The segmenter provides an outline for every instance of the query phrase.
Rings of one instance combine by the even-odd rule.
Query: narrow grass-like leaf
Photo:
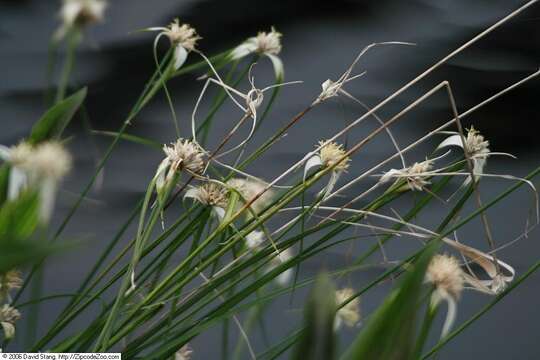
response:
[[[305,309],[304,319],[305,329],[293,355],[292,360],[299,360],[308,359],[315,360],[334,360],[335,349],[334,322],[336,311],[335,289],[327,274],[321,274],[317,279],[307,303]]]
[[[87,88],[82,88],[82,89],[58,103],[49,109],[42,117],[32,128],[29,141],[34,144],[51,139],[59,139],[65,129],[85,99],[87,92]]]

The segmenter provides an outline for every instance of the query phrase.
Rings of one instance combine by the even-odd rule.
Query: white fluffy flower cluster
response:
[[[166,156],[160,164],[156,172],[155,181],[156,189],[159,195],[162,195],[164,189],[168,187],[176,174],[181,171],[185,171],[193,175],[199,175],[203,173],[205,166],[205,154],[203,149],[197,144],[187,139],[178,139],[177,141],[169,145],[164,145],[163,150]]]
[[[282,34],[278,32],[272,27],[270,32],[260,32],[254,37],[249,38],[232,51],[231,56],[232,60],[237,60],[249,55],[256,53],[269,58],[272,62],[277,79],[282,79],[284,73],[282,60],[278,56],[282,49],[281,40]]]
[[[473,164],[473,173],[476,180],[483,174],[488,158],[490,154],[489,143],[473,126],[468,131],[464,141],[461,135],[456,133],[450,136],[438,145],[437,149],[441,149],[446,147],[455,146],[465,149]],[[467,177],[462,186],[465,186],[469,184],[471,180],[470,176]]]
[[[156,38],[154,48],[161,37],[161,36],[165,36],[169,39],[174,50],[174,69],[178,70],[185,62],[189,53],[194,50],[197,44],[197,41],[201,39],[196,30],[188,24],[180,24],[179,19],[176,19],[166,27],[153,27],[146,30],[151,31],[158,31],[160,32]]]
[[[321,140],[318,144],[318,152],[309,158],[306,163],[304,169],[304,177],[305,179],[310,169],[317,167],[333,167],[329,180],[326,186],[319,194],[324,201],[333,189],[342,173],[346,172],[350,165],[351,160],[344,148],[344,146],[333,141]]]
[[[64,37],[69,29],[75,26],[84,27],[95,23],[100,22],[104,19],[104,14],[108,4],[106,0],[64,0],[60,12],[60,17],[62,22],[61,26],[55,35],[58,40]]]
[[[359,323],[360,319],[360,301],[358,297],[355,297],[337,311],[334,322],[334,328],[337,332],[342,326],[344,324],[349,327],[354,327]],[[335,292],[335,297],[336,305],[339,306],[350,299],[355,293],[354,289],[350,288],[344,288]]]
[[[393,179],[398,179],[402,178],[406,179],[407,183],[402,186],[401,190],[423,191],[425,187],[431,183],[427,179],[431,176],[427,173],[433,168],[433,160],[424,160],[426,161],[414,163],[412,166],[401,169],[392,169],[385,173],[380,179],[380,183],[385,183]]]
[[[28,188],[33,188],[38,190],[40,195],[40,215],[41,219],[45,224],[49,221],[54,205],[58,183],[64,178],[71,168],[72,161],[70,155],[60,143],[54,141],[50,141],[34,145],[24,142],[10,148],[4,147],[0,147],[0,156],[11,165],[8,189],[8,199],[13,200],[18,197],[21,191]]]

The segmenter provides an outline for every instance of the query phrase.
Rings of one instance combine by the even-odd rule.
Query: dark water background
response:
[[[319,92],[320,84],[328,78],[337,78],[361,48],[375,41],[409,41],[419,44],[413,48],[398,47],[377,49],[365,57],[360,66],[369,74],[348,86],[349,92],[373,106],[449,52],[518,6],[523,1],[444,1],[440,0],[380,1],[226,1],[116,0],[111,2],[106,22],[91,29],[78,56],[73,86],[88,85],[89,94],[86,104],[91,125],[95,129],[114,130],[118,128],[153,70],[152,35],[128,34],[133,30],[167,23],[176,16],[196,27],[204,39],[199,46],[209,55],[230,47],[256,32],[274,25],[284,34],[282,55],[288,80],[304,80],[304,84],[284,89],[275,108],[254,140],[256,144],[285,124]],[[55,29],[58,3],[54,1],[0,0],[0,144],[15,144],[42,113],[48,38]],[[64,233],[64,241],[84,239],[89,244],[67,256],[51,260],[47,268],[45,288],[47,294],[71,293],[142,194],[162,155],[150,149],[124,142],[120,144],[106,168],[101,187],[92,192]],[[462,111],[536,70],[539,64],[540,8],[537,4],[460,55],[381,110],[380,115],[386,119],[442,80],[449,80],[456,95],[458,108]],[[538,304],[540,275],[536,274],[445,348],[439,359],[539,359],[540,351],[537,341],[540,328]],[[538,78],[478,112],[466,120],[482,131],[490,141],[492,150],[514,153],[519,159],[491,158],[487,171],[523,176],[539,164],[538,122],[540,113],[538,103],[540,84]],[[330,136],[360,114],[362,110],[345,101],[333,101],[314,110],[261,160],[249,168],[249,172],[264,178],[273,178],[309,151],[318,139]],[[70,147],[76,159],[75,170],[65,185],[58,203],[57,224],[65,215],[111,139],[88,136],[80,120],[69,130],[74,137]],[[531,192],[524,188],[488,213],[498,245],[510,241],[522,232],[531,202]],[[422,105],[392,128],[401,144],[406,144],[451,118],[447,100],[441,93]],[[164,96],[158,96],[135,120],[129,132],[164,142],[175,140],[169,112]],[[272,305],[267,322],[271,342],[277,342],[299,318],[304,291],[300,291],[291,306],[287,297]],[[184,132],[188,131],[188,119],[202,84],[190,76],[172,82],[170,87]],[[519,275],[539,258],[538,231],[525,240],[500,252],[500,257],[514,266]],[[335,248],[323,257],[309,261],[303,268],[302,276],[312,276],[322,268],[333,269],[347,262],[351,253],[365,248],[374,241],[368,239],[352,248]],[[348,180],[393,151],[386,137],[380,136],[353,158],[354,165]],[[219,327],[193,342],[194,359],[217,359],[219,351]],[[465,292],[459,306],[458,323],[467,319],[491,299],[473,292]],[[238,114],[229,106],[219,113],[210,141],[217,142]],[[474,222],[459,232],[460,240],[486,249],[480,224]],[[383,284],[362,298],[362,311],[367,314],[377,306],[392,284]],[[360,288],[382,270],[374,269],[340,279],[340,284]],[[391,259],[402,258],[416,246],[411,240],[396,240],[387,250]],[[46,329],[62,305],[62,301],[51,301],[44,305],[39,331]],[[445,208],[438,204],[417,219],[420,224],[432,226],[444,216]],[[504,181],[483,180],[482,196],[488,200],[510,184]],[[256,68],[257,82],[262,85],[271,81],[269,64],[263,60]],[[406,156],[409,162],[422,159],[435,143],[430,144]],[[376,125],[369,124],[351,133],[350,141],[356,141]],[[348,190],[347,197],[356,195],[376,179],[370,179]],[[251,335],[256,350],[265,349],[260,333]],[[341,332],[342,345],[352,340],[355,329]],[[83,326],[91,317],[82,315],[77,326]],[[25,331],[21,321],[20,334]]]

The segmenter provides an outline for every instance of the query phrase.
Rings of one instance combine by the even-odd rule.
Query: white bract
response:
[[[84,27],[103,20],[105,11],[107,7],[107,1],[103,0],[64,0],[60,12],[60,16],[62,24],[55,36],[58,39],[64,37],[67,31],[74,26]]]
[[[197,41],[201,39],[194,28],[187,24],[180,24],[178,19],[176,19],[166,27],[154,27],[146,29],[149,31],[160,31],[154,42],[154,52],[161,37],[165,36],[169,39],[174,50],[174,69],[177,70],[185,63],[189,52],[195,50]]]
[[[329,181],[324,189],[318,194],[322,197],[323,202],[331,192],[339,178],[341,174],[347,170],[349,166],[350,158],[346,155],[346,151],[344,150],[343,145],[330,141],[319,141],[319,149],[317,153],[313,154],[306,162],[304,170],[304,180],[310,170],[315,167],[333,167],[331,172]]]
[[[60,143],[51,141],[39,144],[34,146],[24,142],[10,148],[0,146],[0,157],[6,161],[11,165],[8,189],[8,199],[12,200],[16,199],[21,191],[27,188],[34,188],[38,190],[40,197],[40,220],[47,224],[53,211],[58,184],[71,168],[72,159],[70,155]]]
[[[334,329],[335,331],[339,330],[342,326],[344,324],[349,327],[354,327],[359,323],[360,319],[360,301],[358,297],[356,297],[343,306],[344,307],[339,308],[336,314],[334,322]],[[336,305],[339,306],[350,299],[355,293],[354,289],[350,288],[345,288],[340,290],[336,291],[335,296]]]
[[[232,60],[238,60],[248,55],[256,53],[269,58],[272,62],[276,78],[282,79],[284,74],[283,65],[281,59],[277,56],[282,50],[281,40],[282,34],[278,32],[272,27],[270,32],[260,32],[254,37],[248,39],[234,49],[231,54]]]
[[[483,174],[487,159],[490,154],[489,143],[473,126],[468,131],[468,132],[464,143],[461,135],[457,133],[450,136],[438,145],[437,150],[447,147],[456,146],[466,150],[473,164],[473,172],[476,181]],[[469,175],[461,186],[466,186],[472,181]]]

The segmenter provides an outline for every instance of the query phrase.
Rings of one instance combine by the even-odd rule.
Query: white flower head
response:
[[[426,160],[422,162],[416,162],[411,166],[401,169],[392,169],[384,174],[380,179],[380,182],[383,183],[387,182],[393,179],[405,178],[407,182],[403,187],[404,191],[405,190],[409,189],[413,191],[422,191],[430,182],[428,181],[429,175],[425,175],[433,168],[433,160]]]
[[[335,142],[329,141],[319,141],[320,150],[319,151],[319,155],[321,159],[322,165],[328,167],[336,165],[335,166],[333,171],[342,172],[347,170],[349,166],[350,158],[346,156],[346,152],[342,145]]]
[[[193,351],[189,344],[186,344],[175,353],[174,359],[177,360],[190,360],[192,355]]]
[[[334,324],[334,328],[336,331],[340,329],[343,323],[344,324],[349,327],[354,327],[359,323],[360,319],[360,301],[358,297],[356,297],[344,306],[338,309],[335,319]],[[346,288],[336,291],[335,296],[336,305],[339,306],[343,303],[351,298],[355,293],[354,289],[350,288]]]
[[[77,25],[80,26],[86,26],[98,22],[103,21],[105,11],[108,5],[106,0],[64,0],[60,13],[60,16],[64,25],[69,26]]]
[[[33,150],[34,150],[32,145],[26,142],[22,142],[17,145],[12,147],[8,150],[9,152],[9,160],[13,166],[21,167],[25,165],[25,164],[29,162],[33,154]]]
[[[324,201],[330,193],[339,179],[340,175],[348,169],[350,165],[350,159],[342,145],[332,141],[322,140],[318,143],[319,151],[310,157],[307,161],[304,168],[304,179],[305,179],[310,169],[316,167],[333,167],[330,178],[326,186],[319,194]]]
[[[266,56],[272,61],[275,73],[277,78],[283,78],[283,65],[280,58],[278,56],[282,49],[281,39],[282,35],[272,27],[270,32],[260,32],[254,37],[249,38],[232,51],[231,56],[233,60],[237,60],[254,53]]]
[[[197,144],[187,139],[178,139],[176,142],[172,143],[168,146],[164,144],[163,150],[166,155],[166,157],[170,159],[172,168],[176,171],[185,169],[196,174],[200,174],[204,170],[205,164],[205,155],[203,149]]]
[[[215,214],[221,219],[224,217],[228,202],[228,190],[223,186],[219,184],[212,182],[208,182],[199,186],[190,188],[185,192],[184,198],[191,198],[195,200],[204,205],[211,206]]]
[[[62,24],[55,36],[58,40],[64,37],[68,30],[74,26],[83,27],[99,22],[103,21],[106,8],[108,5],[106,0],[64,0],[60,12],[60,16]]]
[[[441,338],[446,336],[450,330],[455,320],[457,312],[457,303],[463,290],[466,275],[461,268],[457,258],[450,256],[437,254],[432,259],[426,271],[426,281],[434,285],[435,289],[431,298],[431,306],[437,307],[441,300],[445,300],[448,305],[448,312],[443,327]]]
[[[166,27],[153,27],[146,30],[152,31],[160,31],[154,43],[154,50],[161,36],[166,36],[170,41],[174,49],[174,69],[177,70],[185,63],[189,52],[195,50],[198,40],[202,39],[197,33],[194,28],[187,24],[180,24],[179,19],[176,19]]]
[[[451,296],[456,300],[459,300],[464,284],[464,280],[463,273],[458,260],[454,257],[446,255],[437,254],[432,259],[428,267],[426,274],[426,280],[434,285],[437,292],[443,292]]]
[[[176,142],[163,146],[163,150],[166,156],[165,158],[160,164],[156,172],[156,186],[158,193],[168,185],[178,171],[186,171],[193,175],[198,175],[202,174],[205,168],[205,152],[198,144],[187,139],[178,139]]]
[[[283,34],[279,32],[272,26],[270,32],[259,32],[256,37],[250,39],[249,41],[253,42],[254,45],[256,45],[255,52],[262,54],[269,55],[278,55],[282,49],[281,38]]]
[[[11,339],[15,334],[15,322],[20,319],[21,315],[19,311],[7,304],[4,304],[0,309],[0,325],[2,326],[4,333],[4,337],[7,339]]]
[[[8,190],[8,199],[12,200],[18,197],[19,193],[24,189],[30,187],[37,189],[40,195],[40,217],[43,223],[47,223],[51,216],[54,205],[54,201],[58,184],[66,174],[70,171],[72,162],[71,156],[61,144],[55,141],[48,141],[36,145],[32,145],[24,142],[10,148],[1,147],[0,156],[11,164],[10,176]]]
[[[202,39],[197,33],[195,29],[188,24],[180,24],[179,19],[175,19],[168,27],[163,30],[165,37],[166,35],[174,46],[179,45],[190,51],[194,50],[198,40]]]
[[[57,142],[49,141],[40,144],[34,147],[32,154],[20,167],[37,178],[46,178],[58,181],[65,177],[70,170],[72,162],[71,155],[65,150],[64,146]]]
[[[445,147],[456,146],[466,149],[473,163],[473,172],[476,178],[482,175],[488,158],[490,154],[489,143],[472,125],[468,131],[464,143],[460,134],[451,135],[438,145],[437,150]],[[463,186],[468,185],[471,180],[468,176],[462,185]]]
[[[241,196],[243,201],[247,203],[251,202],[256,196],[265,190],[268,184],[261,180],[246,178],[248,179],[234,178],[228,181],[227,185],[238,192]],[[258,214],[259,213],[272,203],[274,196],[274,192],[270,189],[268,189],[251,204],[250,207],[252,211]]]

